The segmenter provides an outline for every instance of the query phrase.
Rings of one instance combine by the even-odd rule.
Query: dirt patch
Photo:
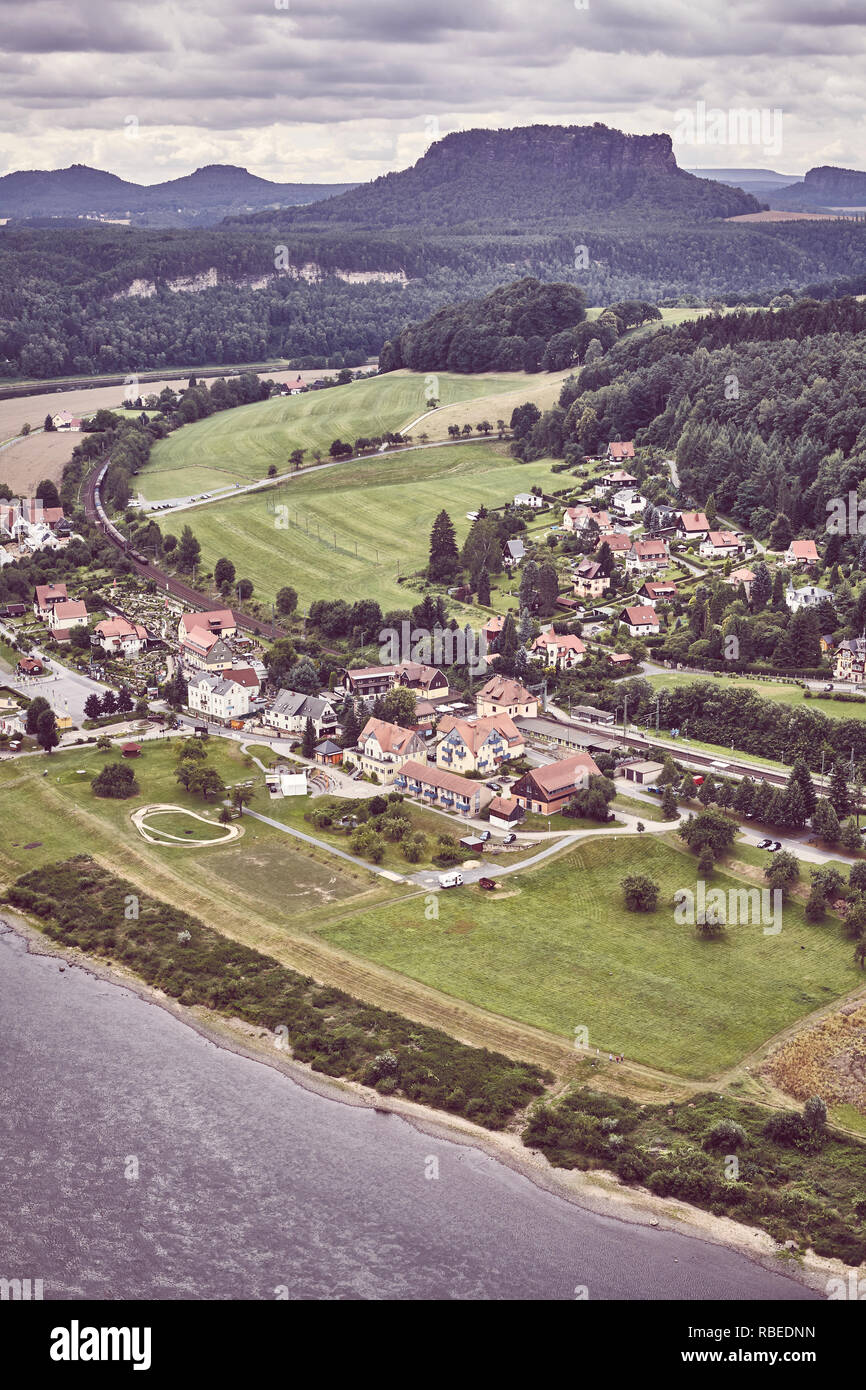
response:
[[[0,481],[7,483],[14,494],[28,495],[41,480],[48,479],[59,484],[65,464],[70,460],[75,445],[83,440],[82,434],[66,432],[52,432],[29,435],[0,450]],[[32,422],[41,424],[44,414]]]
[[[866,1003],[855,1001],[830,1014],[784,1043],[770,1055],[761,1070],[781,1089],[799,1101],[819,1093],[828,1105],[847,1104],[866,1115]]]

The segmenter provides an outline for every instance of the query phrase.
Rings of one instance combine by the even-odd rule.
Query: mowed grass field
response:
[[[547,379],[542,374],[462,375],[450,373],[423,374],[401,371],[293,397],[276,398],[231,410],[188,425],[155,446],[149,463],[135,481],[146,499],[156,502],[265,478],[272,464],[280,474],[290,470],[289,456],[297,447],[307,451],[306,464],[313,463],[312,452],[319,448],[325,457],[334,438],[354,444],[355,439],[402,431],[424,412],[431,391],[436,391],[442,406],[483,397],[485,404],[477,419],[490,418],[495,426],[494,401],[499,394],[529,399],[532,390],[543,388]],[[425,420],[412,435],[426,431],[435,439]]]
[[[146,743],[134,766],[141,793],[123,802],[94,796],[89,779],[108,761],[120,761],[119,755],[86,749],[0,762],[0,881],[7,883],[28,869],[85,851],[159,896],[179,903],[252,945],[265,947],[264,926],[288,921],[302,929],[306,918],[328,920],[336,905],[356,899],[362,902],[381,900],[389,891],[382,881],[320,852],[306,853],[292,839],[246,815],[241,822],[244,834],[226,846],[150,845],[131,823],[131,813],[145,805],[159,803],[183,806],[213,818],[218,834],[218,807],[186,792],[175,780],[174,741]],[[228,740],[210,740],[208,760],[229,784],[252,778],[256,786],[251,808],[265,810],[270,803],[258,768],[248,767],[238,745]],[[153,825],[183,832],[189,827],[204,839],[209,828],[196,819],[154,816]]]
[[[834,719],[866,719],[866,701],[836,701],[831,698],[824,698],[814,693],[806,700],[802,687],[795,685],[750,680],[744,677],[736,678],[715,677],[710,673],[669,672],[646,677],[655,689],[667,688],[674,689],[700,681],[710,681],[715,685],[748,690],[760,697],[790,707],[803,707],[810,710],[819,710]]]
[[[471,527],[465,513],[484,505],[500,505],[536,484],[548,489],[562,485],[561,476],[552,472],[552,460],[523,464],[510,457],[504,444],[474,443],[367,459],[302,476],[280,488],[245,494],[178,514],[173,529],[188,523],[202,546],[202,565],[209,571],[222,555],[233,561],[238,577],[252,579],[257,599],[272,602],[279,588],[288,584],[298,591],[301,607],[318,598],[374,598],[386,609],[417,601],[396,580],[423,567],[428,560],[430,531],[436,515],[445,507],[453,521],[460,544]]]
[[[810,926],[797,903],[786,906],[782,933],[765,937],[761,925],[728,926],[722,939],[704,941],[693,926],[676,924],[671,903],[676,889],[696,885],[696,859],[655,836],[590,840],[539,869],[510,880],[503,895],[489,895],[470,887],[439,894],[437,921],[426,918],[423,899],[352,915],[320,929],[327,941],[495,1013],[571,1037],[576,1027],[588,1027],[590,1045],[685,1077],[700,1078],[721,1074],[783,1028],[862,982],[850,942],[844,939],[838,922]],[[661,885],[660,905],[653,914],[629,913],[622,904],[619,881],[628,872],[646,872]],[[727,891],[741,882],[718,871],[711,883]]]

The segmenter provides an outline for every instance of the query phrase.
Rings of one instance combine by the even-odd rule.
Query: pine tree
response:
[[[827,843],[834,844],[838,841],[840,834],[840,824],[834,808],[826,798],[820,798],[810,819],[811,827],[814,833]]]
[[[746,777],[739,782],[734,795],[733,808],[738,815],[745,817],[752,809],[754,794],[754,784],[750,778]]]
[[[852,853],[858,852],[862,847],[862,842],[861,835],[856,822],[853,817],[849,817],[842,826],[839,841],[843,848]]]
[[[815,810],[817,797],[808,766],[802,757],[798,757],[794,762],[789,776],[788,783],[789,788],[796,784],[799,788],[802,794],[807,818],[811,818]]]
[[[765,608],[772,595],[772,581],[769,570],[764,561],[756,564],[755,577],[752,587],[751,600],[753,611],[757,612]]]
[[[845,766],[841,761],[837,761],[832,770],[828,793],[828,797],[838,817],[845,818],[850,812],[850,800]]]
[[[667,784],[664,788],[661,803],[661,809],[663,817],[667,822],[676,819],[678,815],[677,803],[675,794],[671,785]]]
[[[490,606],[490,576],[486,567],[479,572],[477,584],[477,600],[480,605],[485,606]]]
[[[350,706],[343,721],[342,728],[341,746],[345,749],[357,747],[361,729],[361,725],[353,702]]]
[[[308,715],[305,724],[301,747],[302,755],[307,758],[312,758],[313,756],[316,744],[316,736],[315,727],[313,723],[312,717]]]
[[[446,582],[456,574],[459,566],[459,556],[454,527],[447,512],[443,509],[436,518],[431,531],[428,573],[430,579],[437,582]]]

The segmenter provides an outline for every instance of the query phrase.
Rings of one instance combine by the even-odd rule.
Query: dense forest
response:
[[[757,205],[749,195],[678,170],[666,136],[628,137],[599,126],[583,130],[536,127],[512,132],[470,132],[440,141],[411,169],[306,208],[274,210],[231,219],[211,228],[155,229],[98,225],[0,227],[0,378],[35,378],[208,365],[233,365],[279,358],[334,366],[357,365],[414,324],[459,301],[480,298],[523,276],[568,285],[594,305],[634,299],[661,305],[768,304],[780,291],[822,298],[866,289],[866,222],[829,220],[754,224],[721,220]]]
[[[794,531],[826,526],[828,501],[857,491],[866,470],[866,379],[862,370],[866,345],[866,303],[851,297],[830,301],[801,300],[776,310],[709,315],[647,336],[624,337],[565,384],[557,407],[538,420],[517,446],[524,458],[553,454],[573,460],[619,437],[677,455],[682,500],[705,504],[711,495],[718,512],[734,517],[760,537],[767,536],[779,513],[786,515]]]

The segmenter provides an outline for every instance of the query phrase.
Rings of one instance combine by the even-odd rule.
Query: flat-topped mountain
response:
[[[475,225],[482,227],[517,225],[543,227],[594,222],[610,225],[627,218],[705,221],[759,210],[758,201],[739,189],[691,175],[678,166],[668,134],[628,135],[600,124],[584,127],[539,125],[506,130],[475,130],[453,133],[436,142],[412,168],[383,176],[313,208],[292,213],[292,223],[343,224],[375,228],[423,225],[434,227]]]

